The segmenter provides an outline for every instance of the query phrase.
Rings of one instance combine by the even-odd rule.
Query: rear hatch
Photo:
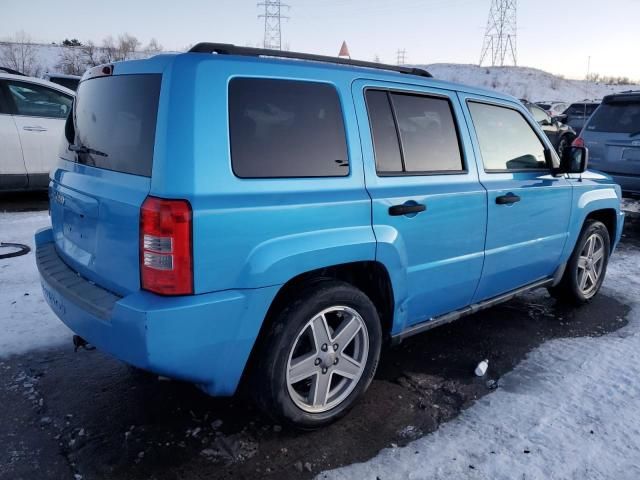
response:
[[[104,75],[86,79],[80,83],[72,114],[67,121],[60,156],[62,160],[54,173],[50,188],[52,226],[58,253],[68,265],[89,280],[122,296],[140,288],[139,257],[139,234],[140,208],[150,190],[161,74]]]
[[[609,173],[622,174],[640,175],[640,94],[636,95],[625,94],[607,97],[593,115],[583,130],[583,139],[590,152],[590,163],[592,167]]]

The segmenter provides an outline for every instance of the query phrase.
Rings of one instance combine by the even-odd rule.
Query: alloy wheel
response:
[[[311,413],[320,413],[328,411],[343,402],[356,387],[366,366],[369,349],[369,341],[367,329],[364,320],[356,310],[345,306],[333,306],[322,311],[309,320],[301,330],[294,342],[288,357],[286,377],[288,392],[293,402],[303,411]]]

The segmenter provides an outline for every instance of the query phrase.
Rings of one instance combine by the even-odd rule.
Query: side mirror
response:
[[[541,126],[547,126],[551,125],[551,121],[547,119],[543,119],[538,122]]]
[[[588,149],[584,147],[571,146],[566,148],[561,153],[561,159],[559,173],[582,173],[586,170],[588,162]]]

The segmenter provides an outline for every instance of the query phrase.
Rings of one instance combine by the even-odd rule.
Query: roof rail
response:
[[[430,73],[423,69],[385,64],[320,55],[315,54],[248,47],[240,47],[232,44],[212,43],[204,42],[195,45],[188,51],[194,53],[213,53],[225,55],[234,55],[260,57],[273,57],[315,61],[320,62],[379,69],[399,72],[405,74],[415,75],[425,77],[433,77]]]

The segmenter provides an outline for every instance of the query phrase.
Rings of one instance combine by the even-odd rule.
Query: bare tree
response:
[[[83,54],[86,67],[89,68],[101,64],[101,55],[100,48],[95,45],[92,41],[87,41],[81,48]]]
[[[117,51],[117,61],[126,60],[133,58],[133,54],[136,52],[140,45],[140,41],[136,37],[126,33],[118,36]]]
[[[69,47],[64,47],[59,61],[55,67],[63,73],[73,75],[82,75],[88,67],[85,54],[84,53],[84,49],[76,46],[67,46]]]
[[[163,48],[161,44],[154,38],[152,38],[149,43],[145,46],[143,50],[148,53],[151,54],[155,54],[159,53],[163,51]]]
[[[118,60],[117,56],[117,48],[114,40],[112,36],[108,36],[103,40],[101,48],[100,47],[101,53],[99,60],[99,63],[109,63]]]
[[[11,38],[0,44],[0,62],[6,66],[30,76],[37,76],[42,72],[42,67],[38,61],[37,50],[30,37],[23,31],[17,33]]]

